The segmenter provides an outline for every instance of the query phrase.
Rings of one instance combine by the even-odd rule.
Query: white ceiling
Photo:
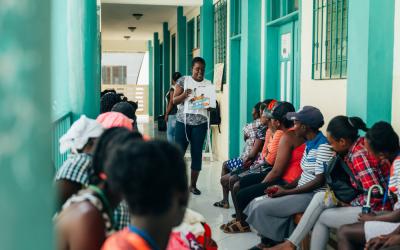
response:
[[[114,4],[102,4],[102,40],[125,40],[124,36],[128,35],[131,36],[130,40],[152,40],[154,32],[159,32],[160,37],[162,34],[162,23],[167,22],[174,16],[176,16],[176,6],[164,6],[142,5]],[[131,15],[134,13],[138,13],[143,14],[142,18],[138,20]],[[134,32],[128,31],[129,26],[137,27]]]
[[[160,5],[181,6],[198,6],[202,5],[203,0],[101,0],[101,3],[105,3],[124,4],[133,4],[152,5]]]

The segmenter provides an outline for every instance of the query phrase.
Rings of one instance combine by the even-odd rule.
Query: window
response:
[[[127,84],[127,66],[103,66],[102,69],[102,79],[104,84]]]
[[[200,16],[199,14],[196,18],[196,48],[200,48]]]
[[[241,34],[241,0],[233,0],[232,3],[232,7],[231,9],[233,18],[233,22],[231,22],[231,37]]]
[[[269,11],[268,21],[272,21],[280,18],[290,14],[297,11],[298,9],[298,0],[269,0],[269,7],[270,13]]]
[[[313,79],[341,79],[347,77],[347,47],[348,21],[347,0],[314,0],[314,16],[313,49]]]
[[[227,4],[226,0],[219,0],[214,6],[214,63],[226,63],[226,43],[227,23]]]

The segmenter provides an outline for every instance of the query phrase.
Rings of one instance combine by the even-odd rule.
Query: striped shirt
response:
[[[394,209],[400,209],[400,153],[392,164],[390,171],[390,176],[389,187],[390,191],[396,194],[398,199],[398,202],[395,204]]]
[[[325,171],[325,166],[332,157],[334,153],[325,136],[320,131],[313,140],[306,142],[306,148],[303,155],[301,162],[302,173],[299,181],[297,186],[302,186],[315,179],[316,175],[323,174]],[[317,192],[323,190],[323,188],[314,191]]]

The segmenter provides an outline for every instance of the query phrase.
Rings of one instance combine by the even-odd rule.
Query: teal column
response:
[[[163,76],[163,80],[162,95],[164,96],[167,92],[170,86],[171,81],[170,78],[170,69],[170,33],[168,29],[168,23],[164,21],[163,26]],[[162,97],[162,109],[163,113],[165,112],[166,108],[166,103]]]
[[[153,88],[154,94],[154,114],[155,118],[160,115],[162,111],[161,112],[162,93],[161,79],[160,70],[160,52],[161,54],[160,47],[160,42],[158,36],[158,32],[155,32],[153,38],[153,47],[154,57],[153,61],[154,63],[153,72],[154,90]]]
[[[183,14],[183,8],[184,7],[180,6],[177,9],[177,60],[178,70],[181,74],[186,75],[187,73],[186,60],[187,56],[186,51],[186,18]]]
[[[154,114],[154,83],[153,79],[154,73],[153,69],[154,65],[153,56],[153,50],[152,41],[148,41],[147,45],[149,53],[149,73],[148,92],[148,108],[149,116],[153,116]]]
[[[213,79],[214,64],[213,59],[213,54],[214,32],[214,11],[213,0],[203,0],[203,4],[200,10],[200,53],[206,62],[206,67],[205,78],[212,81]]]
[[[73,112],[74,118],[77,119],[82,113],[91,118],[96,118],[100,109],[100,54],[100,36],[97,13],[97,4],[95,0],[82,1],[78,0],[62,1],[52,0],[52,65],[52,98],[53,120],[54,120],[69,112]]]
[[[241,110],[244,124],[252,121],[252,117],[251,113],[252,107],[260,100],[261,82],[261,14],[262,0],[252,0],[250,1],[242,1],[242,44],[241,49],[242,57],[241,64],[242,79],[241,86],[247,89],[241,93],[246,93],[247,98],[241,98],[242,102],[241,103],[242,107]]]
[[[95,118],[99,115],[100,111],[101,72],[101,63],[99,55],[101,39],[100,38],[100,33],[97,15],[97,0],[89,0],[85,1],[75,0],[82,4],[85,11],[83,15],[84,18],[81,26],[83,30],[83,34],[81,38],[83,42],[84,58],[83,70],[84,78],[84,91],[83,102],[81,110],[77,110],[78,115],[83,114],[91,118]],[[80,30],[78,26],[76,30]]]
[[[241,45],[241,35],[234,33],[239,31],[234,28],[235,24],[239,21],[238,16],[233,14],[235,11],[235,4],[231,2],[228,6],[230,9],[230,14],[228,20],[230,24],[229,39],[230,39],[229,58],[228,57],[229,64],[229,68],[228,72],[229,76],[229,158],[237,157],[240,153],[240,141],[242,140],[240,124],[240,108],[241,90],[240,86],[241,70],[241,53],[240,49]]]
[[[370,126],[375,122],[380,120],[391,121],[392,80],[393,76],[394,10],[394,0],[381,1],[371,0],[349,0],[348,17],[348,71],[347,94],[347,114],[353,116],[359,116],[365,120]]]
[[[38,249],[49,250],[55,248],[54,241],[52,219],[54,208],[54,189],[52,185],[53,169],[51,165],[51,136],[50,67],[51,33],[50,0],[28,0],[20,2],[1,1],[0,22],[0,66],[0,105],[4,111],[0,113],[0,195],[1,199],[0,212],[1,216],[0,231],[1,249]]]

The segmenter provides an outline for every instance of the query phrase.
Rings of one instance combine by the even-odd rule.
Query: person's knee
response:
[[[230,176],[229,181],[229,188],[232,190],[234,186],[237,181],[237,177],[235,176]]]
[[[344,240],[348,238],[349,234],[351,231],[351,225],[345,225],[341,226],[337,231],[337,235],[339,241]]]
[[[222,186],[227,187],[229,187],[229,176],[230,178],[229,174],[227,175],[225,175],[220,178],[220,182]]]
[[[239,192],[240,188],[240,182],[238,181],[233,185],[232,192],[234,192],[236,194]]]

